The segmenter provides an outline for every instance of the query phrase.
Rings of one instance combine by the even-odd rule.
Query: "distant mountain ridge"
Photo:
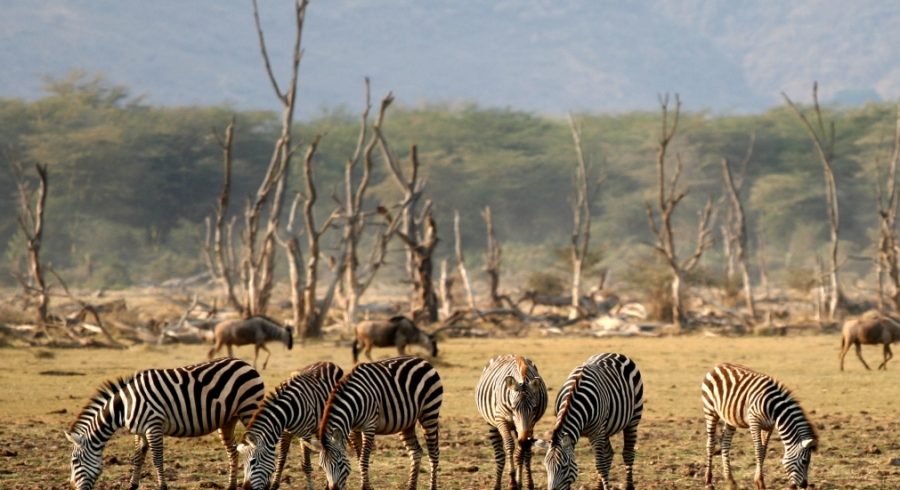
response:
[[[722,112],[754,112],[779,104],[782,89],[798,100],[808,100],[812,80],[820,81],[822,99],[853,103],[873,99],[894,99],[900,95],[900,9],[888,2],[869,0],[849,2],[815,0],[738,2],[723,0],[704,0],[623,2],[614,0],[553,2],[491,1],[331,0],[311,2],[303,41],[305,52],[301,73],[301,115],[310,116],[322,108],[339,106],[358,107],[362,100],[362,77],[372,76],[375,97],[391,89],[406,105],[427,102],[471,103],[558,114],[570,111],[619,111],[653,109],[660,92],[679,92],[688,109]],[[72,68],[104,73],[111,81],[128,86],[134,94],[147,94],[149,103],[168,105],[204,105],[228,103],[244,109],[277,107],[260,59],[249,1],[225,2],[212,0],[135,2],[83,0],[6,0],[0,22],[0,97],[39,98],[43,75],[61,77]],[[277,73],[285,73],[293,34],[291,1],[262,1],[259,8]]]

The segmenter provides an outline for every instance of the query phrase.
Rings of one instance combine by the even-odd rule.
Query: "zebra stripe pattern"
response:
[[[578,468],[575,457],[576,442],[581,437],[588,438],[593,449],[596,467],[601,481],[597,488],[610,489],[609,472],[613,457],[613,450],[609,440],[611,436],[623,431],[624,443],[622,452],[626,470],[626,490],[634,490],[633,469],[638,426],[640,422],[644,405],[642,376],[635,362],[625,355],[616,353],[601,353],[593,356],[572,371],[557,396],[556,403],[557,418],[544,462],[547,472],[548,488],[552,490],[569,490],[577,478]]]
[[[142,466],[147,452],[151,451],[160,489],[166,489],[163,468],[163,436],[190,437],[205,435],[217,429],[228,453],[230,464],[230,488],[236,485],[237,461],[233,432],[238,419],[247,424],[264,394],[263,379],[250,365],[241,360],[225,358],[175,369],[157,369],[141,371],[130,377],[106,382],[92,398],[65,435],[74,445],[71,462],[71,486],[79,490],[88,490],[93,488],[102,470],[102,452],[107,442],[117,429],[125,428],[135,435],[135,451],[132,461],[131,489],[138,488]]]
[[[358,455],[363,489],[371,488],[368,468],[375,435],[401,433],[411,460],[407,489],[416,489],[422,453],[415,431],[416,421],[424,428],[431,473],[431,489],[436,490],[439,455],[439,413],[443,397],[443,388],[440,377],[432,365],[421,358],[405,356],[368,363],[358,364],[336,385],[329,396],[318,433],[321,444],[320,465],[325,471],[329,490],[345,489],[350,469],[346,453],[346,444],[351,441]]]
[[[712,461],[718,423],[721,419],[725,423],[720,442],[724,476],[732,486],[736,486],[730,467],[730,453],[732,438],[737,427],[749,429],[753,440],[756,460],[756,470],[754,479],[757,488],[765,488],[763,465],[769,438],[773,430],[777,430],[785,446],[782,463],[792,482],[792,488],[808,486],[808,472],[811,455],[816,448],[818,438],[814,428],[801,407],[787,388],[774,378],[740,365],[724,363],[715,367],[706,375],[702,384],[702,393],[707,436],[706,485],[712,486]]]
[[[475,400],[478,411],[490,427],[490,438],[494,451],[496,466],[494,490],[500,490],[505,462],[509,461],[510,488],[519,488],[520,484],[530,489],[534,489],[531,467],[533,432],[534,427],[546,411],[548,400],[546,385],[539,375],[536,365],[529,359],[516,355],[503,355],[492,358],[487,364],[476,387]]]
[[[266,397],[254,415],[237,450],[246,457],[243,485],[245,489],[275,489],[279,487],[284,466],[293,438],[297,437],[308,443],[317,432],[326,401],[332,389],[345,373],[340,367],[330,362],[318,362],[310,365],[291,376]],[[303,467],[309,489],[313,489],[312,468],[308,445],[302,445]],[[278,451],[276,463],[276,444]]]

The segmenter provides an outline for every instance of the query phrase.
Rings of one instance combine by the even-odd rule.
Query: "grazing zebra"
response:
[[[476,388],[475,398],[478,411],[490,427],[490,440],[494,450],[496,468],[494,489],[500,490],[505,462],[509,461],[510,488],[526,487],[530,490],[534,488],[531,469],[531,446],[533,442],[533,429],[546,410],[548,397],[546,387],[534,363],[525,357],[510,354],[497,356],[491,359],[485,367]]]
[[[328,399],[318,433],[320,444],[313,440],[312,447],[321,450],[319,465],[325,470],[328,490],[341,490],[345,488],[350,469],[346,453],[346,444],[351,441],[358,455],[363,489],[370,490],[369,473],[369,457],[374,445],[374,435],[401,433],[411,460],[407,489],[416,489],[422,453],[415,431],[416,420],[424,428],[431,473],[431,489],[436,490],[439,455],[439,412],[444,394],[440,376],[430,363],[418,357],[402,356],[369,363],[358,364],[334,387]]]
[[[230,357],[174,369],[153,369],[138,372],[129,378],[107,381],[92,398],[65,434],[74,445],[71,462],[71,487],[78,490],[89,490],[94,486],[102,470],[102,452],[107,442],[117,429],[124,427],[134,434],[136,450],[132,459],[131,489],[138,489],[142,466],[147,452],[151,450],[160,489],[167,489],[163,469],[163,436],[188,437],[205,435],[217,429],[229,455],[229,488],[236,488],[237,459],[233,431],[238,419],[247,424],[264,394],[263,381],[257,371],[244,361]]]
[[[597,488],[610,489],[609,472],[613,457],[613,450],[609,439],[613,435],[623,431],[624,443],[622,452],[626,470],[626,490],[634,490],[633,467],[638,426],[642,416],[644,400],[642,376],[636,364],[627,356],[616,353],[601,353],[593,356],[572,371],[557,396],[555,405],[557,416],[550,442],[538,441],[538,445],[548,449],[544,462],[547,472],[549,490],[567,490],[572,486],[578,476],[578,467],[575,458],[575,447],[579,437],[587,437],[593,449],[596,467],[601,480]]]
[[[344,374],[340,367],[330,362],[319,362],[308,366],[285,381],[266,397],[254,415],[237,450],[246,456],[244,479],[244,489],[277,489],[293,437],[298,437],[307,442],[316,434],[326,401],[332,389]],[[302,445],[303,467],[309,489],[313,488],[312,470],[309,447]],[[277,461],[275,455],[277,443],[279,447]]]
[[[791,488],[808,487],[808,472],[811,455],[817,446],[817,435],[806,415],[789,390],[773,378],[740,365],[724,363],[713,368],[704,378],[702,390],[707,437],[706,485],[712,487],[712,462],[717,426],[720,419],[725,423],[721,441],[721,451],[724,475],[732,488],[737,487],[731,472],[729,456],[732,438],[737,427],[749,429],[753,439],[756,459],[756,470],[754,479],[757,489],[764,489],[763,465],[769,438],[773,430],[777,430],[785,446],[782,462],[792,482]]]

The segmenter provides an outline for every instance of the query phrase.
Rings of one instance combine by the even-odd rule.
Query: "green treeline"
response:
[[[10,271],[23,270],[24,242],[16,220],[17,194],[9,159],[18,159],[32,178],[34,162],[49,165],[50,185],[43,247],[45,259],[74,284],[111,287],[160,280],[202,271],[203,219],[211,214],[222,182],[222,153],[218,138],[232,115],[237,116],[232,214],[240,215],[245,197],[256,190],[279,130],[277,113],[236,111],[228,107],[152,107],[100,78],[75,77],[48,82],[46,96],[33,102],[0,98],[0,282],[12,283]],[[478,264],[485,237],[479,210],[491,205],[508,272],[559,267],[559,250],[567,245],[571,228],[570,199],[575,158],[567,120],[506,109],[433,105],[390,109],[384,128],[393,149],[404,158],[411,143],[416,143],[427,180],[427,198],[433,199],[444,255],[452,252],[452,212],[459,209],[469,261]],[[822,170],[809,139],[794,115],[782,106],[762,114],[733,116],[690,112],[691,101],[685,101],[685,111],[670,152],[684,161],[683,185],[691,191],[676,213],[680,247],[692,249],[698,211],[708,196],[722,196],[721,158],[737,163],[744,157],[752,132],[757,138],[742,190],[749,221],[751,257],[761,232],[765,234],[770,269],[792,271],[811,268],[828,241]],[[652,255],[644,203],[655,199],[655,158],[659,113],[579,114],[585,149],[599,188],[593,200],[592,248],[602,252],[603,262],[620,278]],[[894,106],[872,104],[853,108],[830,108],[825,115],[834,119],[837,134],[835,167],[841,208],[842,253],[845,257],[872,256],[876,233],[875,188],[891,149],[895,117]],[[339,109],[296,125],[297,141],[308,141],[316,134],[324,134],[316,164],[320,214],[327,214],[334,205],[331,195],[338,192],[344,162],[353,151],[359,123],[355,109]],[[379,160],[368,205],[393,204],[399,195]],[[703,259],[705,269],[721,268],[720,244]],[[862,274],[872,267],[866,261],[845,260],[847,270]],[[299,156],[289,180],[294,191],[302,188]],[[803,101],[809,94],[790,94]]]

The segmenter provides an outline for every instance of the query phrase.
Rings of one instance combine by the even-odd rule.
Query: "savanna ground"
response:
[[[900,415],[896,405],[900,391],[900,360],[886,372],[866,372],[850,352],[846,372],[838,372],[836,336],[719,338],[688,336],[669,338],[588,339],[582,338],[454,339],[441,343],[441,357],[435,361],[446,389],[442,413],[440,487],[448,489],[489,489],[493,476],[493,461],[484,426],[473,406],[473,388],[487,358],[498,353],[516,352],[534,359],[551,390],[551,398],[572,368],[594,353],[608,351],[624,352],[634,358],[644,374],[646,409],[639,433],[635,474],[638,489],[702,488],[705,441],[699,386],[703,374],[717,362],[729,360],[775,375],[793,389],[819,430],[820,449],[813,459],[810,481],[821,489],[900,489],[900,467],[890,465],[890,459],[900,457]],[[150,367],[173,367],[205,359],[208,346],[141,346],[127,350],[87,349],[0,348],[5,363],[0,375],[0,489],[67,489],[70,447],[62,433],[102,380]],[[165,439],[166,472],[172,489],[222,488],[226,482],[226,458],[216,435],[195,439]],[[282,345],[272,344],[273,357],[263,375],[270,390],[293,370],[316,360],[331,360],[349,369],[350,355],[348,347],[322,342],[285,351]],[[401,488],[406,477],[408,460],[398,436],[381,436],[373,455],[372,481],[375,488]],[[105,468],[97,488],[126,488],[133,439],[119,431],[105,450]],[[749,433],[741,430],[734,439],[733,466],[741,488],[752,487],[753,457]],[[780,464],[782,445],[773,436],[766,465],[770,489],[788,486]],[[580,475],[575,488],[594,485],[596,475],[588,446],[583,439],[578,446]],[[287,464],[284,488],[306,488],[296,447]],[[624,472],[619,453],[622,437],[613,440],[617,453],[611,473],[615,487],[622,488]],[[546,484],[540,449],[534,463],[537,486]],[[148,457],[142,487],[156,488],[154,471]],[[554,420],[551,408],[541,421],[535,434],[546,435]],[[880,362],[880,347],[867,347],[864,352],[870,363]],[[722,488],[720,459],[716,456],[714,472],[718,488]],[[358,488],[358,469],[354,466],[349,488]],[[237,348],[236,354],[249,359],[253,348]],[[316,468],[316,487],[324,485],[324,475]],[[427,481],[427,464],[423,464],[421,489]],[[376,350],[379,358],[395,354],[389,350]]]

